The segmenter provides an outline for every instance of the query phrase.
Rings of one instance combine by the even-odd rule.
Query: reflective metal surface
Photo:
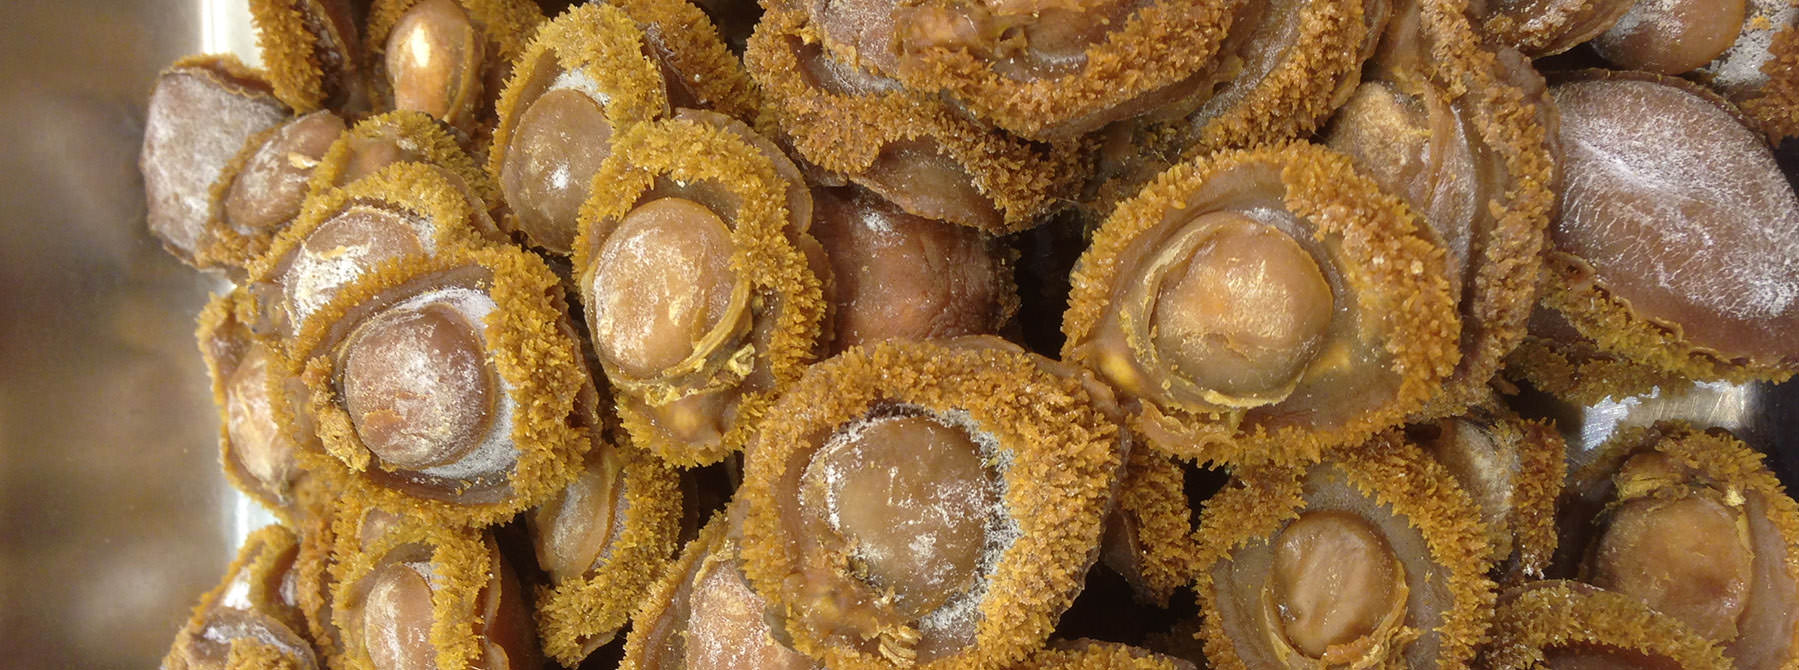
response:
[[[269,518],[226,485],[217,465],[215,424],[205,374],[193,341],[193,317],[222,280],[183,267],[162,251],[144,230],[142,189],[136,166],[145,99],[157,70],[182,55],[204,51],[233,51],[255,59],[243,1],[135,2],[0,2],[0,23],[10,30],[0,49],[0,204],[4,205],[0,251],[0,667],[146,668],[156,664],[200,593],[215,584],[239,539]],[[1574,445],[1591,445],[1623,424],[1673,416],[1738,430],[1755,446],[1774,452],[1777,470],[1791,484],[1799,445],[1799,383],[1777,387],[1712,385],[1584,410],[1531,399],[1533,412],[1558,417]]]
[[[247,10],[241,0],[202,2],[0,2],[0,23],[9,31],[0,48],[0,200],[5,213],[0,226],[0,418],[0,667],[146,668],[155,666],[198,595],[217,581],[247,518],[218,471],[214,413],[193,338],[193,318],[216,280],[179,265],[144,232],[142,190],[136,167],[145,99],[157,70],[178,57],[207,49],[248,52]]]

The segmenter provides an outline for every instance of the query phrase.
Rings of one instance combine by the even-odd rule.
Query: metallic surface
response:
[[[163,252],[144,230],[142,189],[136,166],[145,99],[157,70],[180,56],[201,51],[231,51],[253,56],[243,0],[137,1],[0,2],[0,22],[12,32],[0,45],[0,195],[4,208],[0,253],[0,667],[145,668],[159,660],[199,594],[215,584],[240,538],[269,517],[228,488],[217,467],[216,420],[193,335],[193,316],[224,280],[185,268]],[[1558,417],[1575,445],[1592,444],[1621,423],[1676,416],[1740,431],[1755,446],[1774,452],[1777,470],[1792,483],[1799,446],[1799,383],[1777,387],[1712,385],[1584,410],[1535,399],[1530,412]]]

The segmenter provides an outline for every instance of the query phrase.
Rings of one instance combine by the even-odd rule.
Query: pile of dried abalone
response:
[[[444,669],[565,667],[1112,668],[1799,667],[1799,509],[1751,448],[1720,430],[1670,423],[1625,430],[1573,468],[1555,426],[1509,407],[1521,384],[1578,404],[1705,380],[1786,380],[1799,363],[1799,202],[1769,147],[1799,131],[1799,7],[1782,0],[766,0],[610,0],[547,14],[526,0],[251,0],[265,68],[214,55],[179,60],[157,79],[141,156],[152,231],[176,257],[234,282],[199,315],[199,346],[212,376],[225,474],[283,521],[254,534],[176,639],[163,667]]]

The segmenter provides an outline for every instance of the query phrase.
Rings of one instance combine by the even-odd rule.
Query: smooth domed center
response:
[[[433,619],[430,584],[415,568],[401,564],[392,564],[381,568],[368,578],[373,580],[365,600],[362,615],[364,645],[374,665],[378,670],[435,670],[437,653],[429,641]]]
[[[735,246],[725,223],[707,207],[682,198],[663,198],[643,205],[626,214],[601,248],[589,290],[594,341],[601,354],[631,376],[651,377],[683,361],[695,351],[696,345],[728,316],[737,279],[730,262]]]
[[[1403,592],[1404,570],[1381,534],[1363,518],[1344,511],[1307,512],[1287,526],[1276,539],[1274,561],[1270,571],[1271,593],[1281,629],[1289,643],[1309,658],[1321,658],[1333,647],[1352,644],[1376,631],[1405,601],[1395,596]]]
[[[589,193],[593,177],[610,152],[611,128],[600,105],[584,93],[570,89],[553,89],[534,100],[521,116],[501,166],[500,181],[507,201],[517,214],[520,226],[536,244],[562,253],[571,250],[576,235],[578,211]]]
[[[1612,27],[1595,39],[1594,44],[1601,56],[1620,67],[1669,75],[1678,75],[1703,67],[1725,53],[1738,40],[1745,22],[1748,3],[1744,0],[1639,0]]]
[[[466,14],[453,0],[422,0],[406,11],[396,24],[386,43],[385,60],[389,82],[392,88],[395,108],[423,112],[452,123],[463,121],[458,113],[477,93],[481,83],[482,41]]]
[[[293,327],[297,330],[302,320],[331,301],[340,289],[385,261],[425,253],[427,241],[420,237],[420,224],[409,214],[384,207],[356,204],[324,221],[308,235],[282,281],[290,306],[295,310]]]
[[[599,560],[613,531],[615,517],[623,505],[620,497],[623,482],[621,468],[613,448],[606,445],[595,445],[600,455],[590,458],[588,466],[573,482],[536,512],[535,546],[539,562],[550,574],[554,582],[581,576]]]
[[[1738,512],[1708,497],[1693,495],[1668,502],[1644,496],[1624,503],[1613,511],[1610,523],[1596,545],[1589,567],[1592,584],[1639,598],[1654,609],[1676,617],[1707,638],[1723,642],[1733,641],[1753,583],[1753,552],[1748,545]]]
[[[241,232],[270,232],[291,220],[298,214],[313,170],[334,141],[345,131],[344,120],[328,111],[319,111],[300,118],[284,126],[255,152],[232,183],[224,203],[225,218]]]
[[[1172,269],[1157,293],[1151,333],[1159,353],[1186,377],[1201,387],[1232,395],[1248,395],[1277,390],[1295,379],[1314,355],[1331,321],[1333,306],[1332,290],[1313,257],[1285,233],[1237,214],[1215,212],[1190,224],[1210,228],[1183,265]]]
[[[977,575],[998,493],[976,441],[964,430],[923,417],[905,416],[879,419],[838,434],[816,453],[802,474],[800,505],[810,513],[821,516],[829,528],[845,538],[859,567],[876,590],[892,590],[899,608],[915,616],[925,614],[962,591]]]
[[[227,433],[233,452],[246,471],[267,489],[278,491],[284,488],[294,471],[295,445],[276,424],[268,388],[270,379],[269,352],[266,347],[252,344],[229,377],[226,388]]]
[[[395,308],[359,328],[346,345],[341,377],[343,395],[351,419],[364,445],[388,466],[416,470],[451,463],[480,444],[489,430],[496,394],[488,370],[483,341],[477,327],[455,308],[438,302],[420,306]]]

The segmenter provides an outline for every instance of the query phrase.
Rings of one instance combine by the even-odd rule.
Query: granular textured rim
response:
[[[1400,382],[1393,398],[1376,411],[1363,413],[1348,424],[1327,430],[1233,426],[1229,416],[1195,414],[1145,401],[1131,419],[1134,432],[1147,437],[1150,445],[1169,454],[1205,463],[1316,462],[1327,450],[1357,443],[1396,424],[1423,405],[1458,361],[1458,322],[1443,266],[1444,249],[1419,234],[1419,223],[1404,205],[1355,172],[1345,157],[1313,144],[1293,143],[1220,153],[1183,163],[1166,171],[1134,197],[1121,204],[1096,234],[1071,275],[1070,305],[1063,318],[1064,360],[1092,367],[1080,347],[1102,319],[1122,269],[1121,253],[1139,236],[1161,225],[1172,211],[1195,210],[1188,196],[1212,179],[1240,167],[1266,164],[1279,167],[1285,208],[1313,229],[1315,239],[1340,238],[1341,256],[1361,262],[1341,269],[1362,313],[1384,315],[1391,325],[1384,346]]]
[[[429,643],[437,653],[435,660],[438,668],[473,668],[483,657],[480,642],[471,629],[479,617],[476,607],[492,576],[500,572],[498,553],[491,538],[481,531],[426,523],[413,523],[397,526],[367,547],[344,549],[342,543],[354,541],[355,537],[339,535],[340,559],[331,569],[333,579],[333,624],[346,635],[342,661],[349,670],[377,670],[377,666],[352,633],[361,629],[346,604],[356,599],[348,598],[359,582],[372,574],[391,551],[414,545],[428,547],[434,576],[432,587],[432,621]]]
[[[1179,670],[1193,667],[1190,663],[1156,652],[1126,644],[1081,638],[1073,640],[1055,642],[1031,657],[1028,666],[1042,670]]]
[[[706,522],[693,539],[685,543],[678,555],[654,582],[638,603],[631,616],[631,627],[625,642],[621,668],[642,668],[650,666],[651,655],[655,650],[647,648],[649,630],[667,611],[678,593],[701,562],[709,560],[726,545],[729,528],[727,513],[720,511]]]
[[[1125,527],[1116,531],[1134,536],[1127,550],[1135,550],[1126,558],[1130,565],[1124,570],[1119,570],[1134,587],[1141,588],[1157,606],[1165,608],[1176,590],[1191,583],[1194,577],[1191,504],[1184,491],[1184,475],[1181,464],[1171,457],[1151,449],[1132,449],[1128,455],[1118,494],[1115,514],[1126,517]]]
[[[1664,659],[1674,667],[1696,670],[1727,670],[1733,666],[1720,649],[1671,616],[1655,612],[1632,597],[1572,582],[1554,580],[1528,583],[1500,600],[1495,617],[1491,643],[1481,651],[1482,666],[1498,670],[1522,670],[1545,667],[1545,649],[1565,644],[1603,645]]]
[[[973,338],[968,344],[888,341],[854,348],[810,368],[767,414],[747,461],[740,501],[747,506],[743,524],[743,568],[754,589],[784,613],[794,648],[834,668],[889,668],[892,664],[883,655],[832,644],[805,625],[787,592],[808,556],[797,554],[781,530],[792,510],[782,485],[819,445],[819,436],[861,418],[880,405],[896,403],[939,414],[962,413],[997,441],[1009,463],[1003,473],[1005,510],[1021,531],[987,574],[973,644],[918,668],[1002,667],[1022,661],[1047,639],[1056,621],[1080,590],[1101,534],[1121,465],[1117,426],[1097,410],[1079,380],[1051,374],[1030,355],[1011,347],[993,346],[991,338]]]
[[[1559,546],[1555,509],[1567,473],[1566,444],[1553,424],[1545,420],[1522,420],[1515,417],[1505,423],[1509,432],[1515,432],[1519,445],[1519,468],[1509,522],[1516,565],[1506,580],[1513,581],[1519,578],[1541,578]]]
[[[1058,148],[1027,142],[963,117],[941,102],[919,93],[898,89],[863,95],[848,95],[828,91],[808,81],[793,49],[821,39],[801,11],[771,6],[751,36],[743,59],[766,97],[768,115],[801,156],[823,168],[861,184],[886,148],[902,142],[929,141],[969,174],[980,193],[991,201],[1001,220],[995,223],[973,215],[952,218],[950,222],[1000,233],[1013,232],[1034,226],[1062,193],[1070,190],[1081,174],[1073,147]]]
[[[1234,104],[1206,118],[1191,117],[1182,123],[1203,122],[1201,127],[1187,131],[1196,142],[1182,150],[1182,158],[1189,159],[1222,150],[1303,138],[1313,134],[1355,88],[1369,51],[1379,42],[1384,17],[1369,17],[1370,12],[1384,14],[1388,0],[1309,0],[1295,13],[1274,20],[1298,22],[1298,33],[1287,55]],[[1257,48],[1252,42],[1244,48]]]
[[[1799,25],[1789,25],[1776,32],[1769,47],[1771,58],[1761,66],[1761,72],[1769,76],[1767,81],[1754,95],[1737,100],[1744,114],[1752,118],[1773,144],[1779,144],[1782,140],[1799,135]]]
[[[750,283],[752,318],[775,318],[775,325],[766,350],[751,346],[754,365],[766,365],[772,379],[771,388],[742,391],[735,415],[719,441],[700,444],[687,443],[663,432],[647,414],[625,398],[646,402],[650,392],[676,397],[689,389],[740,388],[748,372],[716,362],[675,380],[635,380],[608,369],[619,403],[620,420],[635,442],[670,463],[687,467],[715,463],[743,447],[769,403],[815,359],[826,313],[821,282],[796,244],[786,207],[788,183],[777,174],[773,163],[755,147],[729,129],[695,121],[672,119],[639,126],[625,133],[594,178],[591,197],[582,205],[574,258],[576,276],[586,275],[601,244],[602,227],[627,215],[661,178],[688,183],[705,182],[719,185],[741,199],[729,220],[734,247],[730,264],[737,275]]]
[[[1426,560],[1442,569],[1449,602],[1435,631],[1438,640],[1437,667],[1464,668],[1473,658],[1477,647],[1485,638],[1494,601],[1494,584],[1485,576],[1488,550],[1486,536],[1474,504],[1458,486],[1448,471],[1392,430],[1363,445],[1333,453],[1331,459],[1308,466],[1257,466],[1238,470],[1236,480],[1208,502],[1193,538],[1199,544],[1195,588],[1202,612],[1215,612],[1217,597],[1212,568],[1254,540],[1272,537],[1305,510],[1303,482],[1311,468],[1334,468],[1343,473],[1348,485],[1409,523],[1422,536],[1430,555]],[[1238,655],[1218,616],[1202,616],[1201,633],[1208,661],[1221,670],[1244,670],[1248,667]],[[1387,663],[1397,663],[1403,656],[1403,647],[1391,650]]]
[[[699,97],[703,108],[725,114],[747,123],[763,134],[770,134],[772,128],[762,121],[763,107],[758,91],[740,59],[729,50],[712,21],[699,7],[684,0],[605,0],[610,4],[621,9],[642,27],[647,41],[651,43],[664,42],[664,51],[675,70],[690,77],[686,83]]]
[[[250,0],[249,6],[252,22],[256,30],[257,45],[262,54],[268,77],[277,97],[295,110],[296,114],[304,114],[324,107],[333,95],[341,95],[353,100],[357,97],[354,91],[327,91],[327,81],[334,73],[327,72],[318,52],[332,48],[329,43],[320,43],[315,27],[331,32],[330,38],[340,42],[337,46],[351,62],[345,63],[352,75],[358,66],[353,44],[344,43],[344,36],[336,34],[336,27],[323,13],[328,11],[319,0]],[[326,25],[310,25],[309,17]],[[349,81],[350,86],[360,86],[360,81]]]
[[[644,33],[623,10],[601,2],[573,7],[542,26],[514,63],[514,68],[495,105],[499,118],[486,164],[486,175],[497,184],[513,135],[529,101],[522,99],[534,92],[539,67],[553,66],[563,71],[577,71],[594,82],[607,99],[603,103],[603,112],[616,138],[628,128],[664,116],[668,109],[665,83],[656,65],[644,55]],[[509,212],[500,223],[509,231],[520,231],[515,215]]]
[[[1637,316],[1629,301],[1605,288],[1589,263],[1569,253],[1552,250],[1547,252],[1542,274],[1540,304],[1544,308],[1556,311],[1599,351],[1659,372],[1667,376],[1706,381],[1721,380],[1739,384],[1754,381],[1782,382],[1792,377],[1795,370],[1775,362],[1758,361],[1748,357],[1728,357],[1720,352],[1685,341],[1679,325]]]
[[[338,470],[350,480],[346,495],[363,497],[371,506],[445,525],[480,526],[502,521],[547,499],[574,479],[599,423],[595,413],[595,392],[567,318],[567,307],[559,280],[535,254],[508,247],[451,247],[434,256],[393,259],[343,289],[297,336],[287,364],[304,381],[311,395],[307,403],[326,453],[301,452],[303,464]],[[498,502],[464,504],[421,498],[370,481],[367,469],[378,466],[359,437],[334,388],[332,354],[327,350],[348,326],[338,323],[350,310],[372,301],[392,299],[389,292],[449,272],[471,269],[483,271],[482,287],[497,307],[485,320],[484,349],[515,406],[511,436],[519,458],[505,481],[510,493]]]
[[[409,110],[396,110],[366,118],[356,123],[322,155],[308,185],[308,194],[322,193],[338,184],[352,156],[351,143],[353,139],[374,139],[384,129],[389,129],[412,150],[420,154],[424,163],[444,168],[459,177],[475,196],[491,208],[500,206],[501,200],[499,187],[476,163],[440,121],[423,113]]]
[[[420,163],[399,163],[391,165],[341,188],[334,187],[315,192],[307,198],[295,220],[275,238],[267,252],[248,268],[248,285],[263,285],[277,283],[286,258],[298,252],[310,236],[324,223],[350,206],[362,202],[374,202],[404,210],[426,221],[432,230],[431,244],[439,254],[458,246],[478,247],[492,244],[496,241],[471,223],[484,213],[476,212],[463,191],[437,173],[432,166]],[[285,323],[289,333],[298,334],[312,321],[322,318],[335,319],[328,309],[322,308],[300,323]],[[279,299],[271,293],[252,291],[258,302]],[[256,304],[253,311],[271,315],[276,305]],[[288,353],[300,353],[304,349],[292,349]]]
[[[240,233],[224,221],[224,203],[232,187],[249,163],[265,144],[299,117],[291,117],[285,121],[252,135],[226,165],[209,189],[209,211],[195,256],[197,261],[208,267],[221,267],[238,270],[246,269],[267,252],[272,241],[279,233],[279,229],[251,234]]]
[[[1468,21],[1465,0],[1423,0],[1420,4],[1422,26],[1431,45],[1430,76],[1450,94],[1471,101],[1471,123],[1483,143],[1503,160],[1508,177],[1505,191],[1485,204],[1496,216],[1477,271],[1469,311],[1477,315],[1485,337],[1471,348],[1466,348],[1451,377],[1413,420],[1456,414],[1488,394],[1488,382],[1501,371],[1505,357],[1522,342],[1534,303],[1549,223],[1554,213],[1558,176],[1553,146],[1559,118],[1540,90],[1534,97],[1500,74],[1506,67],[1498,54],[1483,44]]]
[[[603,561],[584,576],[539,587],[534,611],[539,637],[545,654],[566,667],[575,667],[595,648],[614,637],[668,567],[669,558],[675,554],[684,502],[677,472],[650,455],[621,441],[616,449],[620,457],[626,504],[624,527],[615,544],[609,545]]]
[[[917,60],[889,74],[914,90],[945,93],[979,117],[1020,136],[1033,139],[1055,139],[1130,102],[1178,84],[1214,65],[1235,17],[1232,3],[1191,0],[1161,0],[1133,12],[1121,27],[1086,49],[1086,63],[1076,72],[1056,77],[1024,81],[1012,79],[966,51],[935,47],[913,55]],[[858,62],[853,47],[825,38],[826,47],[848,62]]]

